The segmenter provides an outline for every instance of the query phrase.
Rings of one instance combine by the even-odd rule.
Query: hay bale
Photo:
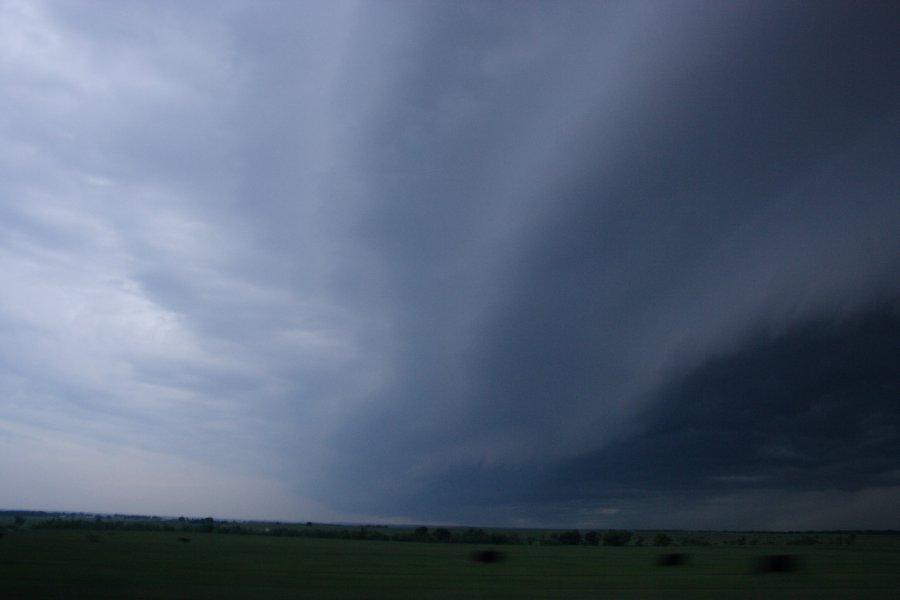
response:
[[[682,553],[669,553],[657,555],[657,566],[682,566],[687,564],[688,560],[688,554]]]
[[[780,573],[788,573],[797,572],[801,569],[802,561],[798,555],[786,554],[781,554],[777,555],[768,555],[759,557],[756,562],[755,567],[753,572],[757,574]]]
[[[487,563],[496,563],[501,562],[505,558],[503,553],[493,549],[483,550],[475,552],[471,555],[471,559],[476,562]]]

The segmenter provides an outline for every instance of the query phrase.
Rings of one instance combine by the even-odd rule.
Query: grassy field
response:
[[[896,598],[900,592],[900,540],[895,536],[861,536],[852,545],[778,546],[743,546],[729,545],[684,548],[561,546],[502,546],[505,560],[491,565],[469,560],[477,545],[292,538],[267,536],[114,531],[60,531],[23,528],[6,532],[0,540],[0,598],[167,598],[552,598],[840,598]],[[785,574],[751,574],[756,557],[766,554],[802,554],[802,571]],[[662,552],[687,552],[690,556],[686,566],[658,567],[654,559]]]

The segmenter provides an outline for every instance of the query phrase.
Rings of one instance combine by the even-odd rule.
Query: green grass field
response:
[[[900,540],[895,536],[861,536],[852,546],[742,546],[722,545],[686,548],[562,546],[502,546],[506,559],[498,564],[475,563],[469,558],[479,545],[315,539],[264,536],[161,532],[22,530],[7,531],[0,540],[0,598],[167,598],[597,598],[896,598],[900,592]],[[803,554],[803,569],[796,574],[751,574],[755,558],[763,554]],[[687,552],[690,563],[677,567],[656,567],[655,557],[662,552]]]

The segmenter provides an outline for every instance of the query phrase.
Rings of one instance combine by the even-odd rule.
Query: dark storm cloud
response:
[[[710,360],[667,388],[643,419],[644,429],[629,439],[582,458],[553,475],[562,490],[568,484],[603,490],[644,489],[658,493],[668,490],[775,488],[851,489],[888,484],[897,464],[900,425],[899,386],[896,370],[900,347],[900,317],[895,306],[850,318],[805,323],[780,336],[757,335],[733,353]]]
[[[421,497],[400,499],[401,510],[412,510],[419,503],[473,522],[539,515],[551,522],[596,525],[712,527],[790,527],[792,517],[807,526],[867,526],[890,520],[889,502],[877,515],[848,506],[842,513],[833,506],[803,506],[801,515],[792,507],[762,511],[746,522],[736,513],[732,522],[702,503],[731,494],[734,503],[750,504],[776,492],[787,495],[883,493],[897,499],[900,473],[900,379],[896,376],[900,347],[900,306],[870,309],[857,316],[803,322],[776,336],[758,331],[732,352],[712,359],[667,385],[640,418],[640,428],[624,439],[574,459],[529,467],[463,468],[452,470],[423,488]]]
[[[626,43],[625,70],[609,80],[564,81],[534,97],[531,77],[553,79],[552,69],[604,73],[604,46],[572,23],[555,21],[552,33],[568,51],[579,44],[586,52],[543,57],[545,69],[504,82],[509,94],[494,96],[488,83],[473,87],[484,112],[523,109],[536,123],[553,94],[597,102],[566,130],[563,162],[551,155],[540,174],[519,198],[530,220],[524,230],[486,242],[481,226],[494,182],[478,161],[511,134],[502,115],[474,129],[427,135],[441,117],[437,99],[466,80],[452,58],[485,20],[466,20],[462,11],[435,18],[458,43],[447,50],[434,35],[419,43],[414,83],[399,86],[386,121],[397,136],[419,124],[426,142],[381,156],[372,182],[382,190],[367,229],[388,273],[401,349],[394,379],[378,396],[371,415],[354,423],[341,441],[357,451],[336,461],[356,482],[339,490],[360,490],[359,503],[392,503],[401,512],[437,510],[474,517],[465,506],[514,504],[550,470],[581,454],[618,487],[633,485],[643,491],[696,486],[714,476],[741,481],[744,473],[714,475],[729,456],[738,467],[753,463],[761,448],[729,445],[741,429],[716,423],[669,438],[642,433],[656,406],[676,405],[670,383],[742,345],[751,332],[790,329],[798,319],[855,313],[874,301],[894,301],[898,290],[897,133],[897,88],[889,71],[898,46],[887,25],[892,8],[881,4],[860,12],[841,5],[796,4],[753,10],[746,6],[694,12],[698,5],[681,6],[671,30],[658,30],[660,14],[642,14]],[[851,468],[852,458],[839,452],[823,463],[790,465],[775,486],[811,488]],[[812,403],[811,372],[785,373],[785,392]],[[611,122],[604,84],[624,95],[641,93]],[[843,416],[857,410],[849,396],[834,390],[832,413]],[[651,32],[663,35],[664,56],[634,40]],[[868,469],[889,469],[888,453],[860,457]],[[742,408],[743,397],[716,397],[722,415]],[[780,360],[785,346],[753,349],[757,360]],[[802,429],[796,419],[782,431],[772,424],[773,439],[790,438]],[[798,344],[796,361],[814,361],[818,346]],[[850,374],[861,393],[871,393],[862,370]],[[602,479],[580,492],[607,498]],[[881,392],[870,400],[885,410],[892,400]],[[839,445],[846,450],[859,433],[844,432]],[[762,411],[746,425],[767,430]],[[868,470],[845,484],[873,483]],[[576,494],[579,490],[550,482],[547,489]],[[497,286],[477,287],[484,271]],[[751,374],[722,369],[723,379]],[[790,452],[772,441],[770,453]],[[680,463],[676,450],[696,457]],[[477,47],[477,56],[490,55],[491,48]],[[528,138],[518,122],[510,130]],[[882,380],[897,376],[882,367]]]

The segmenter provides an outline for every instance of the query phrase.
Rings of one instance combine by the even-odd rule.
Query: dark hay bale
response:
[[[684,553],[669,553],[658,555],[656,564],[659,566],[682,566],[687,564],[688,560],[688,555]]]
[[[185,537],[179,537],[178,540],[183,543],[187,543],[190,542],[190,539]]]
[[[796,572],[801,569],[801,561],[798,555],[789,555],[772,555],[762,556],[757,559],[753,573],[757,574],[778,573],[787,573]]]
[[[471,559],[476,562],[487,563],[496,563],[504,560],[504,554],[496,550],[490,549],[475,552],[471,555]]]

